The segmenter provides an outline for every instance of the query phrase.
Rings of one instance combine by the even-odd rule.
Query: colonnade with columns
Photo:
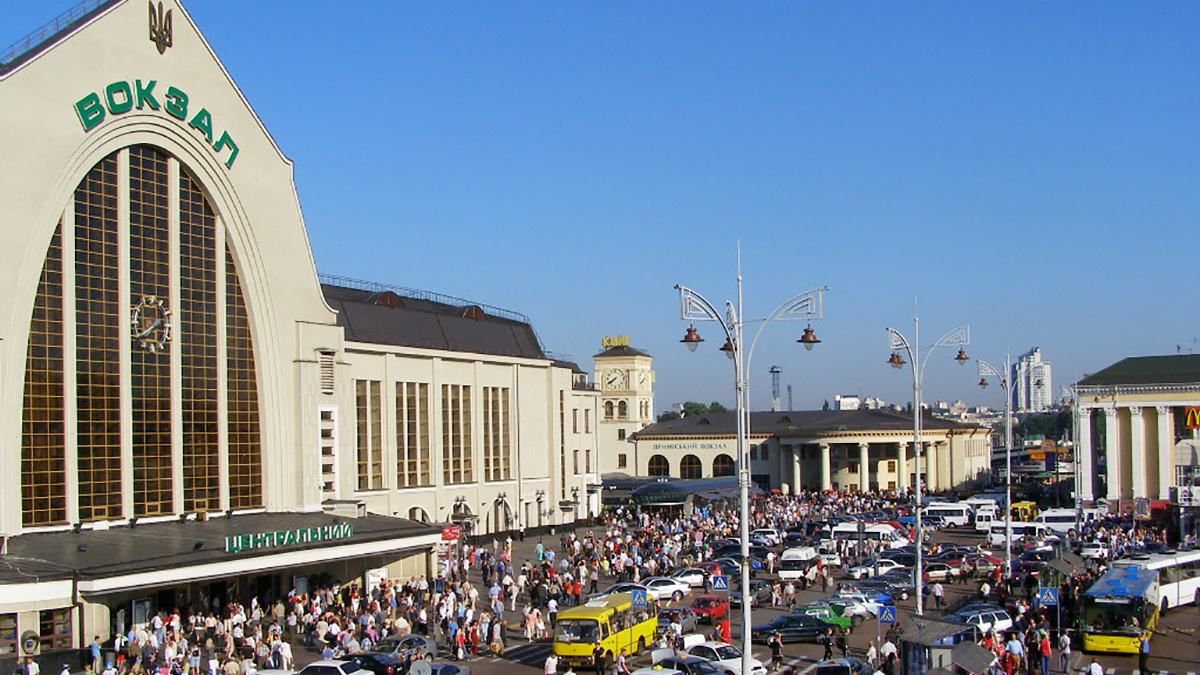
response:
[[[811,490],[912,490],[916,465],[912,442],[854,439],[819,439],[800,442],[780,441],[781,479],[796,488]],[[978,438],[934,438],[923,442],[922,472],[924,489],[933,491],[954,489],[981,476],[990,466],[990,445],[985,434],[980,433]]]
[[[1078,492],[1081,499],[1088,501],[1103,497],[1111,501],[1141,498],[1169,499],[1169,491],[1175,480],[1174,446],[1175,442],[1175,411],[1179,406],[1148,404],[1128,404],[1114,403],[1081,407],[1077,412],[1080,416],[1077,460],[1079,464],[1080,483]]]

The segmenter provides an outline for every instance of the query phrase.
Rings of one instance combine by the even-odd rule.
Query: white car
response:
[[[659,599],[656,591],[643,584],[631,582],[619,582],[610,586],[602,592],[595,594],[589,596],[588,600],[596,600],[604,598],[617,593],[627,593],[636,590],[641,590],[647,592],[647,599],[652,601]]]
[[[773,546],[779,546],[782,542],[782,538],[780,534],[777,530],[766,528],[753,530],[750,534],[751,537],[760,537],[768,542]]]
[[[742,675],[741,650],[727,643],[722,642],[708,641],[692,647],[687,651],[689,655],[698,657],[708,661],[728,675]],[[750,661],[750,675],[766,675],[766,668],[760,660],[752,657]]]
[[[706,575],[705,570],[698,568],[685,568],[674,571],[670,576],[672,578],[688,584],[691,588],[698,588],[703,586]]]
[[[861,565],[852,567],[847,571],[853,579],[858,580],[875,576],[877,572],[883,574],[893,569],[904,567],[901,563],[891,559],[882,558],[875,561],[869,561]]]
[[[687,582],[677,579],[669,577],[656,576],[642,580],[642,584],[652,591],[656,599],[664,599],[678,600],[691,592],[691,587]]]
[[[839,554],[834,551],[825,550],[818,552],[818,558],[822,561],[824,565],[834,567],[840,567],[842,564],[842,560]]]
[[[1088,542],[1082,545],[1080,556],[1086,559],[1101,560],[1106,560],[1109,556],[1108,548],[1104,544],[1097,542]]]
[[[996,632],[1003,633],[1013,627],[1014,622],[1005,609],[997,608],[983,608],[985,609],[964,610],[948,617],[953,620],[959,620],[977,627],[981,633]]]
[[[872,616],[877,616],[882,604],[876,601],[861,591],[849,590],[836,593],[828,599],[828,602],[842,604],[847,606],[847,613],[852,605],[856,605],[860,606]]]

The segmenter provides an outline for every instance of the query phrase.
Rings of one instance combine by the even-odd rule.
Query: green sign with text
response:
[[[74,107],[85,133],[97,127],[109,116],[118,116],[134,110],[162,111],[167,115],[187,124],[190,129],[199,134],[218,156],[228,149],[228,157],[225,162],[227,168],[232,168],[240,150],[228,131],[221,131],[218,137],[214,132],[214,123],[211,113],[202,107],[191,114],[189,97],[186,92],[173,86],[164,87],[157,95],[155,90],[159,83],[155,80],[144,81],[139,79],[132,82],[118,81],[109,84],[99,93],[92,91],[75,102]]]
[[[346,540],[353,536],[352,523],[344,522],[336,524],[304,528],[232,535],[225,538],[225,549],[227,553],[237,553],[253,550],[269,549],[301,544]]]

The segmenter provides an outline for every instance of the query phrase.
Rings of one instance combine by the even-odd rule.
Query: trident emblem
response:
[[[156,46],[160,54],[164,54],[167,48],[172,47],[172,10],[164,10],[163,2],[159,0],[157,8],[157,13],[153,0],[149,4],[149,38]]]

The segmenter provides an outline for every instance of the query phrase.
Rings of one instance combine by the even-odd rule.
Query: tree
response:
[[[707,405],[706,404],[693,401],[688,401],[682,404],[682,417],[688,417],[701,416],[712,413],[723,413],[729,411],[720,403],[715,401]]]
[[[714,401],[709,404],[708,408],[708,412],[713,413],[723,413],[729,411],[722,404],[716,401]]]
[[[660,414],[657,418],[657,422],[664,422],[681,419],[679,413],[673,410],[669,410]]]
[[[822,409],[824,411],[828,411],[832,409],[828,400],[825,400],[823,404]]]

